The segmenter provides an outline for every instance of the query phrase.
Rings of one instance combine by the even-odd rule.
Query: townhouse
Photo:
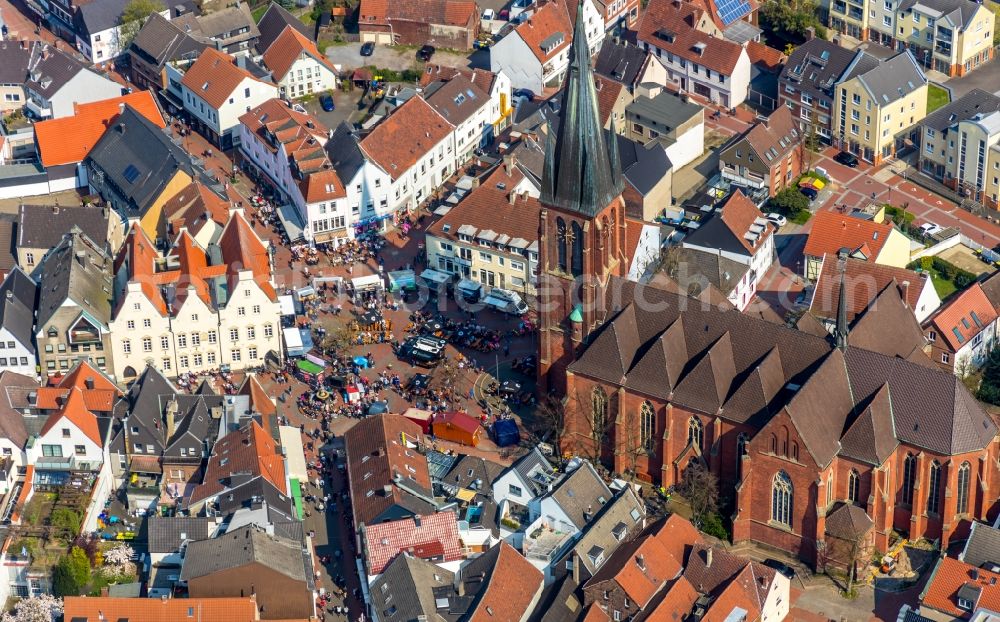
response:
[[[163,374],[171,377],[190,372],[198,373],[211,370],[237,370],[262,366],[268,354],[281,360],[283,350],[280,339],[280,310],[274,285],[269,253],[239,209],[234,209],[216,242],[203,248],[183,227],[167,251],[160,253],[141,227],[133,225],[116,260],[116,309],[109,325],[116,337],[112,345],[117,376],[124,380],[136,378],[147,365],[153,365]]]
[[[878,264],[900,268],[904,267],[910,262],[909,239],[894,227],[892,222],[884,222],[843,215],[832,212],[819,212],[815,216],[804,250],[804,277],[812,281],[818,279],[822,267],[824,255],[837,255],[842,248],[848,249],[849,256]]]
[[[779,106],[767,117],[755,123],[742,133],[732,138],[719,152],[719,168],[722,178],[749,190],[759,203],[790,186],[802,171],[802,136],[799,132],[798,123],[787,106]]]
[[[174,17],[172,21],[182,30],[197,38],[208,42],[210,46],[226,54],[242,58],[253,54],[260,33],[248,4],[238,1],[236,4],[200,15],[185,11],[180,15]]]
[[[72,17],[72,26],[76,49],[90,62],[97,64],[113,60],[126,51],[121,32],[121,17],[128,4],[128,0],[105,0],[101,2],[87,2],[76,5]],[[169,19],[170,9],[165,7],[157,13],[163,17]]]
[[[214,48],[206,48],[194,63],[189,66],[180,81],[182,102],[192,124],[212,142],[225,150],[235,146],[239,138],[239,117],[248,110],[278,96],[278,86],[251,72],[246,57],[234,58]]]
[[[271,45],[284,31],[286,27],[290,26],[306,37],[311,37],[310,29],[306,27],[303,23],[278,3],[272,1],[256,25],[260,34],[256,41],[256,52],[258,56],[263,55]]]
[[[646,83],[666,84],[667,76],[664,66],[653,59],[653,55],[647,50],[624,38],[606,37],[594,62],[595,77],[603,77],[624,85],[633,94],[639,85]]]
[[[925,335],[930,347],[932,360],[941,368],[962,377],[975,372],[985,364],[986,359],[996,342],[997,333],[996,326],[998,315],[994,305],[978,281],[950,299],[933,315],[924,322]]]
[[[133,39],[126,52],[130,80],[140,88],[158,91],[167,87],[166,66],[169,62],[184,61],[194,61],[204,49],[211,45],[208,41],[182,29],[176,24],[158,14],[152,14]]]
[[[425,89],[424,98],[431,107],[454,126],[454,138],[456,163],[463,163],[473,156],[473,152],[487,146],[493,139],[493,121],[499,117],[498,102],[492,99],[490,95],[464,75],[458,75],[450,80],[432,83]]]
[[[313,242],[332,242],[338,244],[353,238],[350,231],[355,219],[348,210],[347,193],[328,157],[326,148],[329,130],[310,115],[295,110],[283,100],[271,99],[240,116],[240,151],[283,197],[288,197],[296,211],[294,223],[300,223],[302,237]],[[297,229],[287,214],[284,218],[286,230]]]
[[[853,52],[826,40],[813,38],[794,49],[778,78],[778,102],[788,108],[799,124],[805,136],[814,136],[825,143],[832,143],[834,135],[833,112],[836,86],[851,67],[860,62],[855,60],[861,52]]]
[[[284,98],[294,98],[335,88],[338,82],[337,71],[327,57],[317,48],[315,43],[292,26],[287,26],[266,50],[262,57],[263,64],[271,72],[273,80],[277,83],[280,96]]]
[[[829,4],[829,25],[833,29],[857,39],[873,41],[898,50],[909,49],[922,67],[953,76],[963,75],[981,66],[993,58],[994,15],[987,7],[971,0],[833,0]]]
[[[833,132],[836,145],[876,165],[893,156],[911,134],[911,128],[926,115],[927,101],[927,78],[907,49],[885,60],[869,59],[865,53],[859,54],[843,79],[836,84],[833,111]]]
[[[7,371],[29,377],[36,377],[37,356],[34,340],[34,322],[35,304],[38,294],[38,286],[21,268],[14,268],[6,277],[0,285],[0,373]]]
[[[655,58],[666,68],[668,81],[682,92],[690,92],[714,104],[729,108],[733,108],[744,102],[748,95],[751,76],[751,62],[744,46],[724,38],[706,11],[685,0],[651,0],[638,26],[637,43],[654,54]]]
[[[33,271],[44,256],[60,242],[66,234],[77,228],[92,240],[104,242],[103,247],[109,253],[116,251],[124,237],[122,221],[108,209],[89,206],[78,206],[66,207],[23,204],[19,207],[17,217],[17,251],[18,265],[27,272]]]
[[[637,0],[595,0],[596,5],[600,11],[604,21],[604,27],[606,31],[612,31],[619,27],[624,29],[633,28],[637,21],[639,16],[640,2]]]
[[[672,167],[676,170],[694,161],[704,153],[704,107],[683,96],[679,96],[659,85],[642,87],[634,100],[624,110],[624,135],[628,138],[647,146],[656,144],[665,150]]]
[[[959,99],[948,104],[930,114],[919,123],[920,139],[918,162],[919,170],[951,188],[961,195],[994,209],[998,208],[1000,193],[1000,97],[979,89],[974,89]]]

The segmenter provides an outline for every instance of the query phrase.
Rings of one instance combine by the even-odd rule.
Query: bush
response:
[[[71,535],[77,535],[80,530],[81,516],[78,512],[68,508],[58,508],[53,510],[50,516],[50,522],[51,526],[56,528]]]
[[[809,204],[809,199],[799,192],[797,188],[786,188],[778,193],[768,201],[768,206],[772,209],[784,215],[794,218],[799,212],[808,210]]]
[[[730,535],[724,524],[722,519],[718,513],[713,512],[705,516],[701,529],[704,533],[723,540],[730,540]]]
[[[78,596],[91,580],[91,569],[89,560],[85,551],[78,547],[73,547],[68,555],[64,555],[59,561],[53,573],[53,588],[57,596]]]

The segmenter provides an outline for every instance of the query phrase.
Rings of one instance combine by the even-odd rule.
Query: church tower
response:
[[[602,128],[585,29],[583,3],[590,0],[580,0],[570,53],[570,61],[562,89],[561,114],[558,131],[548,130],[541,196],[539,278],[540,340],[539,365],[539,391],[562,395],[565,390],[565,370],[598,321],[603,319],[603,295],[612,276],[624,277],[628,270],[625,248],[625,208],[621,195],[623,187],[616,137]]]

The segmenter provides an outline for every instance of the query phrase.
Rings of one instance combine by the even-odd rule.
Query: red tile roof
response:
[[[730,619],[731,614],[738,609],[744,610],[747,620],[755,620],[759,618],[764,604],[759,591],[761,586],[757,583],[753,564],[747,564],[739,574],[731,580],[711,604],[704,617],[702,618],[703,622],[725,622]],[[770,577],[766,584],[769,587],[774,577]]]
[[[614,107],[626,86],[620,83],[600,75],[594,74],[595,85],[598,102],[600,123],[604,126],[606,126],[613,112]]]
[[[983,569],[979,569],[950,557],[944,557],[939,560],[921,596],[921,606],[930,608],[958,618],[970,619],[970,613],[958,608],[957,603],[958,591],[965,586],[981,592],[975,608],[1000,611],[1000,574]]]
[[[336,69],[326,56],[318,50],[315,43],[306,37],[292,26],[287,26],[265,52],[262,59],[267,69],[271,71],[276,81],[282,80],[300,56],[305,55],[311,57],[332,72],[336,74]]]
[[[82,390],[85,407],[90,411],[103,412],[111,412],[116,398],[120,392],[100,389]],[[37,390],[36,408],[47,410],[58,409],[71,390],[57,387],[42,387]]]
[[[359,13],[359,27],[363,31],[373,26],[387,26],[390,21],[404,21],[430,24],[466,27],[478,14],[475,2],[464,0],[423,0],[419,2],[391,2],[387,0],[362,0]]]
[[[535,13],[515,27],[514,31],[528,46],[540,63],[544,63],[558,55],[571,44],[573,35],[573,26],[566,6],[562,0],[552,0],[539,8]],[[542,42],[557,34],[562,34],[562,42],[546,50],[542,49]]]
[[[249,597],[245,598],[226,597],[214,598],[124,598],[71,596],[64,599],[64,611],[63,615],[65,620],[84,620],[88,622],[127,620],[131,622],[174,622],[191,619],[201,622],[251,622],[259,619],[255,600]]]
[[[246,378],[238,393],[238,394],[250,397],[250,402],[253,410],[265,417],[277,414],[277,408],[275,403],[258,381],[255,375],[249,375]]]
[[[682,575],[668,588],[664,597],[646,619],[645,622],[678,622],[693,610],[695,603],[699,597],[698,593],[686,578]]]
[[[387,565],[401,552],[405,552],[414,557],[442,562],[449,562],[463,559],[462,548],[455,513],[448,511],[439,513],[364,526],[364,537],[368,571],[370,575],[380,574]]]
[[[675,5],[675,0],[650,0],[638,27],[638,40],[727,76],[731,76],[738,61],[743,53],[743,47],[733,42],[706,34],[697,28],[706,20],[711,22],[710,16],[702,9],[689,2],[682,1],[679,6]],[[695,47],[701,43],[705,46],[700,54]]]
[[[747,42],[746,49],[750,60],[753,65],[761,66],[771,71],[778,71],[787,60],[787,56],[780,51],[757,41],[752,40]]]
[[[72,423],[79,429],[91,440],[100,447],[103,443],[96,417],[85,405],[83,393],[79,388],[73,387],[69,391],[59,410],[49,416],[41,430],[42,437],[55,427],[57,423],[65,419]]]
[[[284,459],[276,442],[256,421],[251,421],[238,430],[231,432],[218,441],[214,446],[206,467],[203,482],[193,490],[189,502],[193,504],[209,498],[224,490],[226,486],[224,480],[238,474],[246,474],[263,477],[280,491],[287,494]]]
[[[543,586],[543,574],[516,550],[505,541],[501,541],[496,565],[490,577],[489,583],[479,592],[479,600],[475,609],[467,618],[468,622],[496,622],[502,620],[521,620]]]
[[[184,227],[193,235],[197,235],[205,224],[209,222],[214,222],[220,226],[224,226],[229,216],[230,201],[219,196],[205,185],[200,182],[196,181],[185,187],[164,204],[162,210],[164,220],[170,227],[169,231],[175,235]]]
[[[271,283],[270,256],[267,248],[254,231],[241,212],[234,212],[222,233],[218,243],[222,251],[224,262],[232,284],[236,279],[240,270],[251,270],[255,280],[271,301],[277,300],[277,293]]]
[[[915,310],[921,294],[928,281],[928,276],[907,269],[881,265],[854,258],[848,258],[845,271],[845,285],[847,296],[847,308],[848,320],[852,321],[859,314],[866,310],[878,294],[893,282],[901,289],[906,282],[906,294],[905,299],[910,308]],[[837,256],[829,254],[824,256],[821,272],[815,286],[810,311],[819,318],[835,318],[838,312],[840,297],[840,280],[839,261]]]
[[[721,217],[722,221],[748,252],[753,256],[774,231],[774,226],[768,222],[763,223],[764,229],[756,244],[752,245],[744,236],[758,220],[764,220],[764,215],[741,191],[737,190],[730,197],[722,207]]]
[[[75,105],[74,116],[41,121],[33,125],[42,166],[49,167],[79,162],[83,161],[108,127],[116,122],[122,105],[128,105],[159,127],[164,128],[166,124],[151,91],[141,91],[101,101]]]
[[[234,58],[223,52],[210,47],[204,49],[199,57],[188,69],[182,79],[182,84],[214,108],[219,109],[246,78],[262,82],[248,71],[237,66]]]
[[[841,248],[846,248],[853,252],[864,247],[868,247],[863,252],[870,261],[874,262],[894,227],[891,222],[880,223],[844,215],[829,211],[819,210],[812,219],[813,223],[803,252],[806,256],[821,257],[826,254],[837,254]]]
[[[957,351],[996,320],[999,316],[978,281],[951,299],[936,313],[928,320],[928,324],[936,329],[937,336],[945,341],[953,351]]]
[[[479,421],[476,417],[457,411],[450,411],[436,414],[433,419],[433,426],[438,424],[456,427],[469,434],[473,435],[481,431],[481,426]]]
[[[454,130],[454,126],[436,111],[421,97],[416,96],[409,99],[375,127],[371,132],[360,141],[359,145],[368,158],[373,161],[395,180],[417,163],[421,158],[442,141]]]

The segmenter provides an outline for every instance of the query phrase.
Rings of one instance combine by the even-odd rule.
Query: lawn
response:
[[[949,103],[950,99],[950,95],[947,90],[933,83],[928,83],[927,104],[927,115]]]
[[[934,287],[941,300],[945,300],[946,299],[957,290],[957,288],[954,282],[941,276],[936,270],[929,270]]]
[[[259,23],[260,20],[269,7],[269,4],[264,4],[251,11],[254,21]]]

